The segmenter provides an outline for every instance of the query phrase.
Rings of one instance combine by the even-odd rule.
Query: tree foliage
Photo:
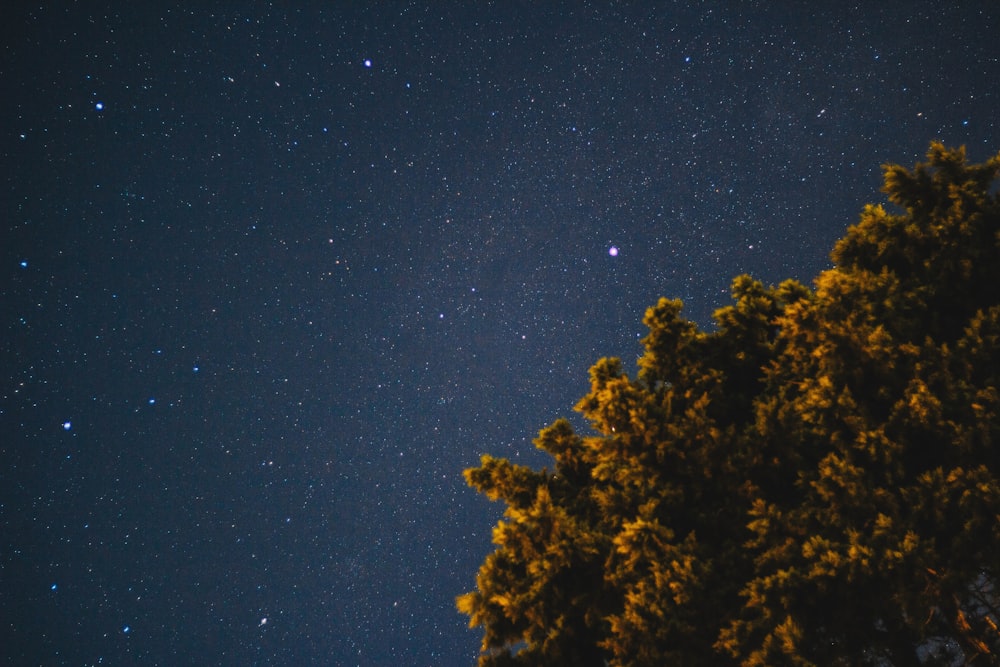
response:
[[[465,474],[470,485],[507,508],[493,535],[497,548],[480,567],[476,590],[458,597],[458,608],[484,631],[480,665],[942,665],[1000,664],[1000,411],[1000,202],[997,191],[1000,155],[982,164],[968,164],[964,151],[932,143],[926,161],[912,169],[884,166],[884,190],[897,212],[869,205],[832,251],[835,267],[819,275],[812,290],[792,280],[770,288],[744,275],[733,280],[733,304],[715,312],[716,329],[704,332],[681,315],[681,302],[661,299],[643,318],[649,330],[635,377],[628,377],[618,359],[600,359],[590,371],[591,389],[576,405],[595,433],[581,436],[563,419],[542,430],[534,443],[554,458],[554,468],[538,471],[488,456]]]

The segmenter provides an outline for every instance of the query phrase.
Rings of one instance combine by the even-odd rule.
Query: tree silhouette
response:
[[[458,609],[485,631],[479,665],[925,665],[1000,664],[1000,391],[1000,199],[997,192],[1000,155],[982,164],[968,164],[964,150],[931,143],[927,161],[910,170],[886,165],[884,191],[899,212],[869,205],[832,251],[835,267],[819,275],[812,290],[791,280],[771,288],[742,275],[733,281],[733,304],[715,312],[716,329],[706,333],[681,316],[681,302],[662,299],[645,313],[646,336],[637,374],[630,379],[618,359],[600,359],[590,371],[591,391],[576,405],[595,433],[581,436],[563,419],[542,430],[534,444],[554,457],[554,468],[537,471],[489,456],[465,473],[470,486],[507,506],[473,591],[458,597]]]

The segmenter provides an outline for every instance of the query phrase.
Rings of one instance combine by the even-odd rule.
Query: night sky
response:
[[[588,391],[587,368],[601,356],[621,356],[630,370],[640,348],[642,313],[661,296],[683,298],[688,317],[707,327],[740,272],[772,284],[793,277],[807,282],[829,265],[828,252],[866,202],[882,202],[880,164],[921,160],[931,139],[964,145],[977,162],[1000,151],[1000,7],[994,2],[966,2],[764,3],[428,3],[216,3],[213,11],[163,3],[15,2],[0,11],[0,327],[0,665],[471,665],[481,637],[454,608],[454,597],[471,589],[501,510],[466,487],[460,473],[487,452],[536,466],[547,463],[530,439]]]

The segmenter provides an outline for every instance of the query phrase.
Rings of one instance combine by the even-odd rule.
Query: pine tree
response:
[[[542,430],[535,444],[554,458],[554,469],[538,471],[487,456],[465,475],[471,486],[508,507],[493,536],[497,547],[480,568],[476,591],[458,597],[458,608],[485,631],[480,665],[833,665],[1000,664],[1000,444],[1000,202],[996,193],[1000,156],[978,165],[968,165],[964,152],[932,143],[927,160],[912,170],[885,166],[885,192],[898,213],[869,205],[832,252],[835,267],[817,277],[813,291],[791,280],[771,288],[742,275],[733,281],[734,304],[715,312],[716,329],[706,333],[681,316],[681,302],[662,299],[645,313],[646,335],[637,375],[630,379],[617,359],[600,359],[591,370],[591,391],[576,405],[595,433],[579,436],[565,419]]]

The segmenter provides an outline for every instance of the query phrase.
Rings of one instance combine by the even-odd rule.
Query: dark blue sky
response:
[[[453,597],[472,588],[500,510],[466,488],[460,474],[487,452],[543,466],[529,440],[586,392],[588,367],[601,356],[636,358],[643,311],[660,296],[682,297],[689,316],[703,326],[727,299],[731,277],[746,271],[767,283],[810,278],[828,265],[828,252],[866,202],[880,201],[880,163],[914,164],[933,139],[964,145],[977,162],[1000,150],[1000,11],[993,2],[879,2],[875,3],[660,3],[387,3],[347,10],[328,3],[202,3],[208,10],[153,3],[12,3],[0,26],[0,225],[0,663],[14,665],[472,665],[480,637],[454,609]]]

